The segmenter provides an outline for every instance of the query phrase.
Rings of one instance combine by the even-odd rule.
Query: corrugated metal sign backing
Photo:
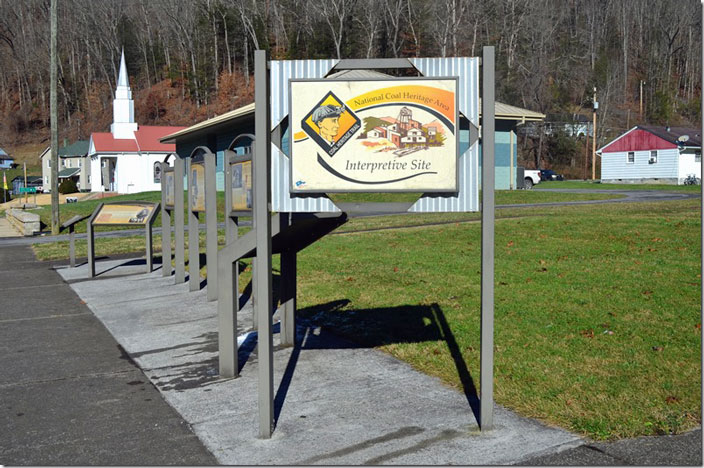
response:
[[[479,89],[478,84],[479,58],[457,57],[453,58],[422,58],[408,59],[426,77],[459,77],[459,109],[475,126],[479,127]],[[478,211],[478,143],[475,144],[461,155],[458,162],[459,180],[459,191],[457,195],[442,194],[422,196],[408,211],[415,212],[459,212]],[[309,78],[313,79],[322,78],[336,65],[338,60],[320,60],[271,61],[270,69],[271,91],[271,125],[274,129],[289,113],[288,105],[289,79]],[[289,158],[272,143],[272,210],[282,212],[338,212],[340,211],[326,196],[291,196],[289,192]]]

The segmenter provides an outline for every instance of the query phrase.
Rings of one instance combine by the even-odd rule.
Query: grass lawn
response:
[[[495,392],[497,402],[518,412],[599,439],[683,431],[701,424],[701,329],[699,305],[699,200],[668,203],[553,208],[549,216],[503,219],[496,223],[496,363]],[[314,317],[365,345],[379,347],[419,369],[461,389],[462,384],[454,358],[461,354],[478,389],[479,351],[480,227],[477,223],[329,236],[302,253],[299,260],[299,304],[303,316]]]
[[[516,412],[598,439],[680,432],[701,424],[700,220],[700,200],[674,202],[527,208],[499,210],[496,226],[495,393],[496,402]],[[299,315],[352,338],[361,345],[377,347],[457,388],[479,386],[480,224],[475,213],[459,215],[411,215],[380,218],[357,218],[299,254]],[[449,224],[371,231],[382,227],[449,222]],[[97,239],[96,253],[113,242],[125,243],[125,239]],[[137,237],[136,250],[143,249],[143,238]],[[50,247],[35,244],[38,254]]]
[[[578,194],[525,191],[496,191],[496,204],[516,204],[537,203],[561,201],[597,200],[620,197],[615,195],[596,193],[582,193]],[[101,202],[108,203],[117,201],[134,200],[156,202],[161,202],[161,192],[144,192],[139,194],[121,195],[104,199],[99,199],[60,205],[60,221],[63,222],[76,215],[90,215]],[[333,199],[340,201],[358,202],[377,201],[414,201],[418,195],[408,194],[334,194]],[[41,222],[50,229],[51,221],[51,206],[42,206],[32,211],[40,215]],[[224,192],[217,192],[218,222],[224,222]],[[76,224],[76,232],[86,232],[86,220]],[[99,229],[106,230],[130,229],[133,227],[112,227]],[[161,214],[158,214],[154,226],[161,226]],[[201,223],[205,223],[205,216],[201,214]],[[184,217],[187,223],[186,211]]]
[[[616,184],[577,180],[567,180],[565,181],[554,181],[542,182],[535,186],[534,190],[551,188],[556,189],[586,189],[609,190],[656,190],[680,192],[684,192],[701,193],[701,186],[670,185],[668,184]]]

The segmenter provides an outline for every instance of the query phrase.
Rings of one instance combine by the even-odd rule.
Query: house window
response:
[[[632,164],[635,162],[635,153],[633,152],[628,152],[627,157],[627,163]]]
[[[701,151],[695,151],[695,162],[700,163],[701,163]]]
[[[649,163],[652,164],[657,163],[657,156],[658,152],[656,151],[652,151],[650,152],[650,156]]]
[[[90,183],[91,185],[91,175],[88,175],[87,181],[89,185]]]
[[[50,168],[51,168],[51,159],[47,159],[47,167]]]

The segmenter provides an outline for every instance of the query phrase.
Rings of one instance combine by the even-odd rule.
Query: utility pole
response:
[[[597,89],[595,86],[593,89],[594,92],[593,97],[593,124],[592,147],[592,181],[594,181],[596,177],[595,167],[596,155],[596,146],[597,124],[597,120],[596,113],[598,108],[598,104],[596,94]]]
[[[50,13],[50,113],[51,138],[51,225],[52,235],[59,235],[59,205],[58,182],[58,119],[57,96],[57,4],[58,0],[51,0]]]
[[[640,113],[640,117],[641,125],[643,122],[643,87],[644,81],[642,80],[640,80],[640,109],[639,107]]]

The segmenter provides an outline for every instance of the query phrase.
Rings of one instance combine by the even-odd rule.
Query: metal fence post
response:
[[[272,282],[270,201],[270,104],[268,62],[266,50],[256,50],[255,55],[255,126],[256,142],[253,162],[255,199],[254,197],[253,224],[256,231],[256,254],[255,263],[254,301],[258,324],[258,385],[259,433],[262,438],[270,438],[273,430],[273,349],[272,326]]]
[[[206,211],[206,254],[207,276],[207,301],[213,301],[218,299],[218,254],[217,202],[216,199],[216,154],[207,154],[204,156]]]
[[[171,260],[171,215],[170,211],[167,207],[166,192],[166,171],[169,167],[167,163],[162,163],[161,168],[162,180],[161,178],[162,203],[161,201],[162,209],[162,240],[161,244],[162,256],[162,276],[170,276],[172,271]]]
[[[480,375],[480,427],[482,431],[493,429],[493,380],[494,302],[494,230],[495,212],[494,197],[495,175],[495,99],[494,46],[483,47],[482,60],[482,194],[481,248],[482,252],[481,271],[481,334]]]
[[[282,292],[281,299],[282,305],[280,315],[280,340],[282,346],[293,346],[295,343],[295,321],[296,299],[297,253],[295,249],[291,248],[281,252],[281,278]],[[282,232],[290,226],[293,222],[292,213],[281,213],[280,217],[281,227],[280,232]]]
[[[191,209],[192,188],[193,184],[191,171],[192,159],[190,156],[187,161],[188,187],[187,195],[188,225],[189,239],[188,243],[189,249],[189,292],[198,291],[200,288],[200,277],[199,238],[199,214]]]
[[[152,227],[150,223],[148,223],[145,229],[146,245],[146,272],[149,273],[153,271],[153,252],[152,231]]]
[[[87,253],[89,268],[89,274],[91,278],[95,277],[96,270],[95,267],[95,252],[94,245],[95,241],[94,234],[94,229],[92,225],[92,218],[90,218],[87,223]]]
[[[185,282],[185,264],[184,203],[184,189],[183,185],[184,173],[184,160],[177,156],[174,162],[174,236],[175,250],[174,254],[175,268],[175,283],[178,284]]]
[[[74,268],[76,263],[75,254],[75,237],[74,233],[75,229],[73,224],[69,228],[69,248],[70,264],[70,268]]]

